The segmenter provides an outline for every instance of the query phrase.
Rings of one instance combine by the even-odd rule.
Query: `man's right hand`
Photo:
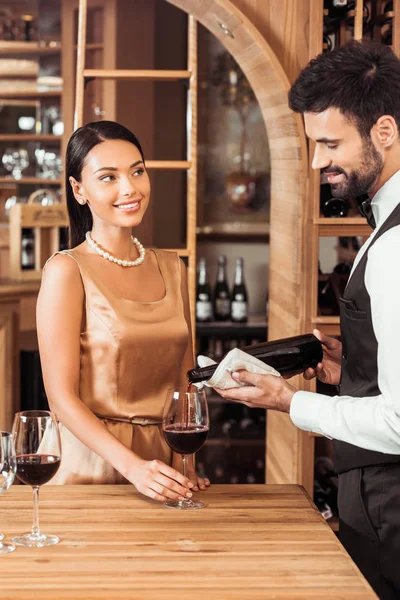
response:
[[[157,501],[164,502],[170,500],[178,500],[180,501],[191,498],[192,494],[191,490],[193,483],[176,470],[159,460],[146,461],[140,460],[124,475],[128,480],[135,485],[139,492]]]
[[[323,350],[323,361],[317,365],[315,369],[310,368],[305,371],[303,375],[305,379],[309,380],[317,377],[322,382],[327,384],[336,385],[340,383],[342,353],[342,343],[335,338],[327,336],[317,329],[312,332],[319,340],[321,342]]]

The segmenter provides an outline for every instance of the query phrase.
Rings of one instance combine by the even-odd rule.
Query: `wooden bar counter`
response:
[[[169,509],[140,495],[133,486],[48,486],[41,488],[40,508],[41,528],[44,533],[58,534],[62,540],[58,545],[46,548],[18,548],[14,553],[1,556],[0,597],[4,600],[40,599],[63,600],[127,599],[148,600],[259,600],[264,599],[287,600],[368,600],[377,598],[369,586],[301,487],[296,485],[216,485],[200,495],[209,505],[204,510],[184,512]],[[14,535],[30,530],[32,494],[29,487],[15,485],[0,497],[0,531],[6,534],[6,542]]]

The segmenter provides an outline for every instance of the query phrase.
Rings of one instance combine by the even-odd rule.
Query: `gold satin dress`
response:
[[[79,267],[85,295],[85,308],[80,340],[80,398],[102,421],[109,431],[136,454],[146,460],[159,459],[171,465],[172,453],[163,437],[160,423],[168,390],[178,385],[184,385],[185,381],[182,365],[189,338],[181,289],[181,262],[178,253],[160,250],[154,250],[165,287],[165,296],[156,302],[139,302],[118,297],[90,269],[88,256],[77,249],[62,251],[74,260]],[[62,461],[59,469],[51,484],[115,484],[128,482],[112,466],[78,440],[67,428],[60,423],[62,447]]]

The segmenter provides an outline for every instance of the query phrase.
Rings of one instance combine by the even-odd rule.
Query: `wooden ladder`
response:
[[[188,282],[193,338],[195,340],[195,305],[196,283],[196,229],[197,199],[197,23],[193,16],[188,15],[188,45],[187,70],[151,70],[85,69],[87,16],[88,0],[79,0],[76,82],[74,129],[83,125],[83,117],[85,80],[96,78],[101,79],[123,80],[132,79],[139,81],[170,81],[187,80],[188,84],[186,119],[187,141],[187,153],[186,160],[146,160],[146,169],[187,170],[186,197],[187,208],[186,215],[186,248],[176,250],[180,256],[188,259]]]

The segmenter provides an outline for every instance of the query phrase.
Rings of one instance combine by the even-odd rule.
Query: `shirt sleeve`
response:
[[[290,416],[295,425],[305,430],[311,431],[367,449],[390,454],[400,454],[400,351],[399,347],[400,335],[400,225],[385,233],[370,249],[365,274],[365,283],[371,302],[372,325],[378,344],[377,366],[378,370],[378,384],[381,394],[373,397],[327,396],[310,392],[298,391],[293,397],[290,410]]]

